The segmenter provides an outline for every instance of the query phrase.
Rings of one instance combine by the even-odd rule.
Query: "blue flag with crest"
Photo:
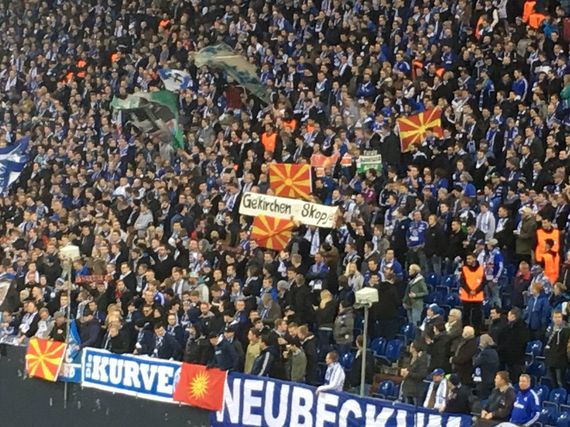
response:
[[[15,145],[0,148],[0,193],[5,194],[13,183],[18,179],[26,165],[28,158],[27,154],[28,144],[30,140],[29,135],[17,141]]]

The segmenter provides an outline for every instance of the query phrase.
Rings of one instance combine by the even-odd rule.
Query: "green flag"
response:
[[[178,123],[178,116],[177,95],[169,91],[164,90],[153,92],[140,92],[130,95],[126,99],[112,98],[111,107],[117,112],[121,112],[124,122],[130,124],[140,130],[150,135],[159,137],[164,140],[170,140],[175,148],[184,148],[183,134]]]
[[[205,65],[209,67],[221,69],[229,76],[253,94],[266,103],[269,103],[269,94],[257,75],[256,66],[248,62],[246,58],[241,55],[235,53],[229,46],[224,43],[206,47],[202,49],[194,55],[194,59],[196,66],[201,67]]]

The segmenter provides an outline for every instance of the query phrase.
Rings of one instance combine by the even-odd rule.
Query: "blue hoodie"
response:
[[[541,292],[538,296],[531,296],[528,302],[527,307],[524,313],[524,319],[530,330],[538,331],[537,330],[545,329],[549,323],[549,319],[551,310],[547,295]]]
[[[538,421],[540,414],[540,404],[538,396],[531,388],[524,390],[520,390],[517,394],[511,415],[510,422],[519,425],[529,426]]]

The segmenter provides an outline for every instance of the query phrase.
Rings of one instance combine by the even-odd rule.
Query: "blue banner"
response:
[[[11,184],[17,180],[25,167],[28,159],[27,154],[28,144],[30,140],[30,136],[27,136],[17,141],[15,145],[0,148],[0,193],[5,194],[8,190]]]
[[[58,381],[64,382],[81,383],[81,363],[70,363],[64,362],[61,366],[57,380]]]
[[[89,348],[84,348],[82,358],[82,386],[134,396],[140,398],[173,403],[172,396],[180,375],[181,362],[164,360],[140,356],[115,354],[104,350]]]
[[[230,373],[227,378],[224,394],[224,406],[222,410],[211,415],[211,426],[216,427],[261,426],[352,427],[470,427],[472,423],[470,416],[460,415],[441,414],[408,405],[400,405],[384,400],[365,398],[346,393],[321,393],[317,396],[314,388],[304,385],[234,373]]]

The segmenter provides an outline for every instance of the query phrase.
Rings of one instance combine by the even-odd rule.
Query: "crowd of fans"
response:
[[[473,392],[485,401],[480,422],[510,420],[522,424],[536,421],[535,379],[525,375],[525,346],[530,339],[544,342],[549,376],[554,386],[566,387],[570,270],[568,219],[570,212],[570,71],[568,67],[568,1],[538,0],[533,9],[544,18],[536,25],[525,17],[523,0],[354,0],[114,1],[16,0],[0,4],[3,43],[0,47],[0,148],[30,134],[29,165],[0,202],[0,278],[13,281],[2,307],[1,331],[24,344],[32,335],[65,341],[68,309],[80,325],[81,345],[191,362],[323,386],[318,391],[359,387],[363,340],[362,310],[354,305],[354,293],[363,287],[376,287],[380,300],[370,310],[369,339],[395,339],[404,325],[418,329],[403,370],[399,399],[439,410],[470,413]],[[252,218],[238,214],[243,191],[269,193],[268,162],[310,163],[312,155],[338,156],[337,164],[313,171],[313,201],[340,207],[335,229],[298,225],[287,248],[278,252],[259,247],[249,236]],[[116,122],[110,107],[111,98],[161,88],[158,68],[185,69],[192,77],[191,88],[179,94],[180,120],[187,148],[174,150],[169,142],[152,139],[128,124]],[[272,101],[267,106],[217,70],[194,67],[192,52],[223,41],[256,65]],[[428,130],[426,137],[402,153],[395,119],[437,106],[442,112],[442,138]],[[381,153],[384,168],[356,172],[356,159],[366,150]],[[356,351],[352,370],[339,369],[339,356]],[[379,370],[371,354],[366,367],[368,385]],[[81,256],[71,262],[59,256],[75,244]],[[427,392],[423,380],[433,378]]]

